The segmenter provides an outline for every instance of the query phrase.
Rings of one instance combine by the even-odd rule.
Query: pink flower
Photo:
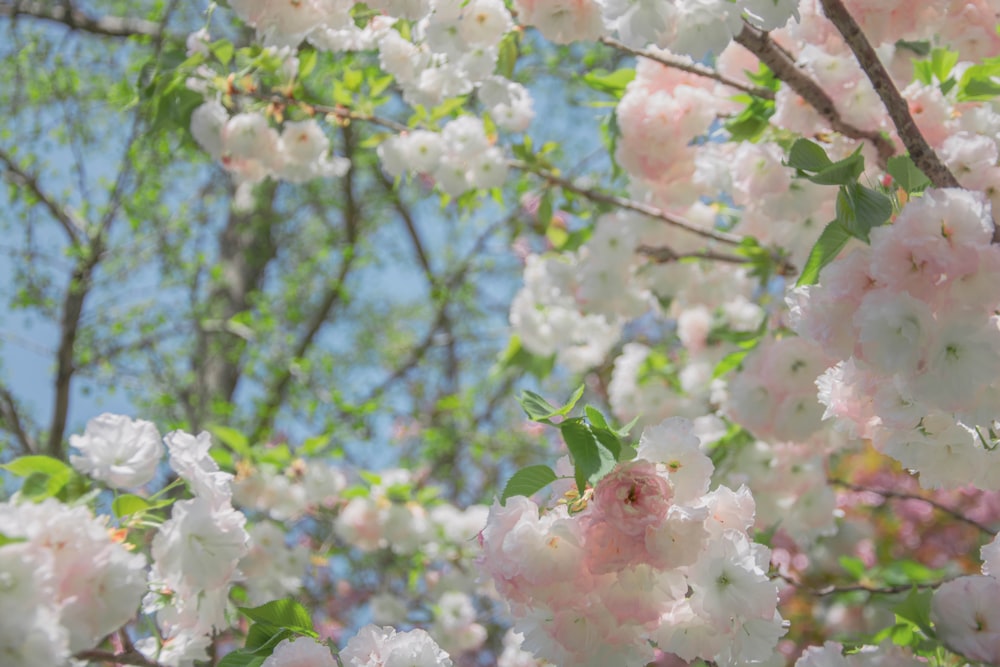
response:
[[[649,461],[639,459],[620,466],[598,482],[594,492],[595,509],[602,518],[623,533],[634,536],[644,534],[647,527],[662,523],[672,503],[673,491],[668,480],[657,471],[656,465]]]

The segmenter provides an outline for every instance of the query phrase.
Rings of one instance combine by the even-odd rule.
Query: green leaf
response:
[[[818,172],[832,165],[833,163],[822,148],[817,144],[807,139],[801,138],[794,142],[790,151],[787,165],[805,172]]]
[[[624,68],[611,72],[602,69],[598,69],[583,76],[583,82],[591,88],[600,92],[606,93],[620,99],[624,93],[626,87],[635,77],[635,69]]]
[[[909,155],[896,155],[887,160],[887,171],[894,180],[896,184],[908,193],[920,192],[930,184],[930,180],[915,164]]]
[[[851,235],[840,220],[834,220],[827,225],[813,247],[800,276],[796,282],[796,286],[811,285],[818,282],[821,269],[834,260],[850,239]]]
[[[220,39],[210,45],[210,50],[217,59],[225,66],[231,62],[234,54],[234,45],[228,40],[224,39]]]
[[[893,612],[898,616],[916,625],[927,637],[934,638],[935,634],[931,626],[930,609],[933,590],[920,590],[915,587],[910,592],[906,599],[893,608]]]
[[[251,458],[252,452],[247,438],[241,433],[233,428],[221,425],[209,425],[208,429],[219,441],[244,458]]]
[[[570,412],[582,396],[585,386],[580,385],[565,405],[559,408],[554,407],[538,394],[525,390],[518,400],[524,411],[531,420],[543,423],[550,423],[551,418],[557,416],[564,416]]]
[[[807,177],[812,182],[823,185],[846,185],[855,183],[864,170],[864,159],[859,149],[849,156],[822,169],[815,174]]]
[[[958,84],[958,90],[957,97],[958,101],[988,101],[1000,94],[1000,58],[988,58],[981,64],[974,65],[965,70]]]
[[[584,409],[585,416],[592,425],[600,428],[611,429],[606,419],[601,412],[592,406],[586,405]]]
[[[129,494],[116,497],[112,503],[112,510],[116,517],[122,517],[142,512],[148,510],[151,505],[147,500],[136,495]]]
[[[950,75],[959,58],[958,52],[952,51],[942,48],[934,48],[931,53],[931,70],[939,82],[945,82]]]
[[[839,190],[836,207],[837,219],[851,235],[867,243],[869,242],[869,233],[872,228],[887,223],[892,213],[892,202],[886,195],[856,183],[850,183]]]
[[[926,40],[920,41],[897,40],[895,46],[898,48],[906,49],[920,56],[927,56],[931,50],[931,46],[930,42]]]
[[[0,533],[0,547],[10,544],[16,543],[25,542],[27,538],[21,537],[10,537],[5,534]]]
[[[296,633],[289,629],[276,626],[269,623],[258,622],[251,625],[248,632],[244,650],[250,654],[268,656],[275,646],[285,639],[296,635]]]
[[[842,568],[856,581],[863,578],[867,569],[863,561],[859,558],[847,556],[840,556],[839,561]]]
[[[17,476],[26,478],[20,492],[27,498],[34,501],[39,501],[56,495],[69,483],[73,476],[73,469],[58,459],[42,455],[32,455],[18,458],[0,467]]]
[[[546,465],[533,465],[517,471],[508,481],[501,496],[501,504],[505,504],[507,499],[513,496],[524,496],[529,497],[554,481],[558,478],[554,471]]]
[[[302,604],[292,599],[285,599],[281,600],[275,600],[253,608],[239,607],[240,612],[251,620],[269,624],[311,636],[316,636],[310,614]]]
[[[749,352],[749,350],[737,350],[723,357],[715,366],[712,377],[714,380],[739,367],[743,360]]]
[[[238,649],[228,654],[219,660],[216,667],[258,667],[266,660],[268,656],[262,655],[256,655],[252,652],[248,652],[242,649]]]
[[[496,74],[508,79],[512,78],[518,56],[517,33],[512,31],[506,34],[500,43]]]
[[[311,48],[301,48],[298,53],[299,64],[298,75],[300,79],[307,77],[312,72],[316,65],[318,58],[318,51]]]
[[[601,443],[588,426],[581,418],[564,421],[559,427],[570,454],[574,466],[575,478],[579,492],[583,494],[588,483],[593,484],[615,467],[615,455]]]

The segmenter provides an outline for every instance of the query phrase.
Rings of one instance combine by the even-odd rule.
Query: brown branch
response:
[[[647,50],[634,48],[610,37],[602,37],[598,40],[606,45],[629,54],[651,60],[668,67],[711,79],[728,86],[761,98],[773,100],[775,96],[774,91],[766,88],[744,83],[726,76],[714,69],[665,54]]]
[[[333,310],[342,301],[344,285],[358,255],[357,244],[360,224],[363,217],[354,193],[355,173],[354,160],[340,183],[344,201],[344,224],[347,235],[347,244],[338,274],[327,290],[322,301],[314,311],[305,330],[295,347],[289,361],[269,388],[263,403],[258,409],[260,415],[252,431],[251,443],[261,441],[273,426],[278,410],[286,395],[293,376],[292,367],[295,360],[304,358],[324,324],[328,321]],[[353,130],[345,125],[341,131],[347,156],[352,156],[355,150]]]
[[[762,62],[781,80],[787,84],[828,122],[833,130],[847,137],[870,142],[876,148],[880,167],[884,169],[888,159],[894,155],[895,150],[891,142],[879,132],[863,130],[844,121],[841,117],[832,98],[795,63],[792,57],[772,40],[767,32],[745,23],[742,30],[734,39],[753,54]]]
[[[508,165],[512,168],[535,174],[549,183],[593,201],[636,212],[697,235],[729,245],[738,246],[741,242],[741,237],[722,231],[703,228],[653,206],[579,186],[574,183],[551,172],[522,161],[509,160]]]
[[[870,586],[863,584],[831,585],[820,588],[811,588],[787,576],[777,573],[774,578],[781,579],[803,593],[820,597],[844,593],[857,592],[863,592],[873,595],[880,594],[887,595],[898,594],[908,592],[914,588],[921,589],[936,589],[954,578],[948,578],[932,582],[902,584],[887,586]]]
[[[8,0],[0,3],[0,17],[8,17],[14,19],[25,17],[58,23],[72,30],[85,32],[100,36],[111,37],[127,37],[138,36],[155,37],[161,33],[161,25],[155,22],[137,18],[113,16],[92,17],[77,9],[68,1],[58,3],[39,0]]]
[[[976,528],[980,531],[990,535],[996,535],[997,531],[966,516],[957,510],[944,505],[937,501],[920,495],[884,489],[871,488],[836,479],[828,479],[830,484],[854,491],[874,493],[887,499],[916,500],[926,503],[939,511]]]
[[[0,386],[0,426],[14,435],[24,454],[31,454],[37,451],[37,444],[34,438],[29,434],[22,421],[18,404],[12,393],[5,386]]]
[[[825,15],[836,27],[854,54],[858,62],[885,106],[900,138],[903,142],[916,166],[928,177],[935,187],[959,187],[958,181],[929,145],[919,130],[909,110],[908,103],[899,92],[868,39],[840,0],[821,0]]]
[[[6,166],[7,178],[15,185],[27,189],[49,212],[60,225],[69,237],[71,242],[78,243],[86,227],[86,222],[77,215],[73,210],[51,198],[40,185],[37,176],[22,169],[10,154],[0,149],[0,162]]]
[[[164,667],[159,663],[148,660],[146,657],[137,651],[131,651],[119,654],[109,651],[94,649],[79,652],[73,656],[75,659],[85,661],[111,663],[121,665],[132,665],[140,667]]]
[[[656,247],[643,244],[636,248],[636,252],[649,258],[657,263],[666,263],[691,258],[703,259],[713,261],[718,261],[736,264],[745,264],[750,262],[749,258],[710,251],[679,253],[668,247]]]

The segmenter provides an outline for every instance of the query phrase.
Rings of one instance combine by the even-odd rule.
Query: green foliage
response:
[[[983,101],[988,101],[1000,94],[1000,57],[986,58],[982,63],[972,65],[964,71],[958,83],[957,94],[958,100],[962,102]]]
[[[55,496],[69,484],[75,474],[72,468],[60,460],[45,455],[30,455],[17,458],[6,464],[0,465],[0,469],[6,470],[16,476],[25,478],[20,493],[25,497],[36,502]]]
[[[570,412],[582,396],[584,391],[584,386],[580,385],[574,392],[568,401],[561,407],[554,407],[542,397],[536,393],[527,390],[517,399],[526,414],[532,421],[553,425],[552,418],[557,416],[564,417]]]
[[[909,155],[898,155],[890,158],[887,162],[887,171],[893,179],[896,185],[909,194],[923,191],[930,183],[929,179],[915,164]]]
[[[617,99],[621,99],[627,86],[635,77],[635,68],[623,68],[610,72],[601,68],[584,74],[581,78],[584,84],[594,90],[611,96]]]
[[[811,285],[818,283],[820,273],[823,267],[832,262],[846,245],[852,236],[844,224],[838,220],[833,220],[826,226],[812,249],[805,265],[797,281],[796,286]]]
[[[519,470],[509,479],[500,498],[501,504],[505,504],[506,500],[513,496],[530,496],[547,486],[558,478],[554,471],[546,465],[533,465]]]

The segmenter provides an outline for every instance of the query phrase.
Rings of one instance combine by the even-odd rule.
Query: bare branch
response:
[[[58,23],[66,26],[70,29],[107,37],[122,37],[143,36],[154,37],[160,34],[162,28],[158,23],[138,18],[113,16],[91,17],[76,8],[67,0],[61,3],[47,2],[40,0],[6,0],[0,3],[0,17],[9,17],[13,19],[25,17]]]
[[[108,663],[120,665],[133,665],[139,667],[164,667],[159,663],[151,661],[137,651],[131,651],[117,654],[113,652],[95,649],[80,652],[74,655],[77,660]]]
[[[667,247],[655,247],[643,244],[636,248],[637,253],[648,257],[657,263],[666,263],[691,258],[703,259],[713,261],[718,261],[736,264],[744,264],[750,262],[749,258],[710,251],[679,253]]]
[[[742,31],[735,37],[735,41],[751,52],[762,62],[781,80],[787,84],[825,119],[833,130],[849,138],[868,141],[875,147],[879,157],[879,164],[884,170],[888,160],[895,152],[892,143],[878,132],[863,130],[844,121],[841,117],[832,98],[812,79],[798,67],[791,56],[771,39],[768,33],[748,24],[744,24]]]
[[[876,494],[887,499],[915,500],[923,502],[957,520],[972,526],[984,533],[991,535],[996,535],[997,531],[966,516],[957,510],[944,505],[937,501],[920,495],[884,489],[878,489],[862,486],[836,479],[831,479],[827,481],[833,485],[859,492],[867,492]]]
[[[836,27],[850,48],[884,104],[900,137],[917,167],[922,170],[936,187],[959,187],[958,181],[929,145],[917,127],[906,101],[899,92],[868,39],[840,0],[821,0],[825,15]]]
[[[37,451],[37,444],[35,440],[25,427],[17,401],[11,392],[5,387],[0,384],[0,427],[14,435],[24,454],[30,454]]]
[[[599,41],[606,45],[638,57],[642,57],[651,60],[668,67],[711,79],[754,96],[773,100],[775,96],[774,92],[767,88],[747,84],[730,78],[711,68],[668,55],[647,50],[634,48],[610,37],[601,37]]]
[[[518,160],[511,160],[507,162],[511,168],[535,174],[551,184],[584,197],[593,201],[636,212],[697,235],[729,245],[738,245],[742,242],[739,236],[718,230],[702,228],[681,218],[670,214],[658,208],[643,203],[581,187],[569,180],[536,166]]]
[[[42,188],[36,175],[31,174],[22,168],[14,159],[12,155],[0,149],[0,162],[5,165],[7,178],[17,186],[27,189],[49,212],[60,225],[73,243],[78,243],[86,227],[86,222],[82,219],[70,208],[52,199]]]

